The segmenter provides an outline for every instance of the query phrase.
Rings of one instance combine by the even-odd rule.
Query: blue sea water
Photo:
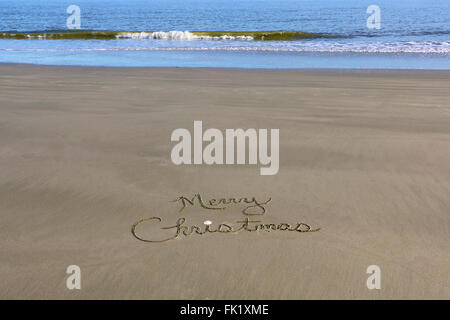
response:
[[[66,21],[69,15],[65,10],[72,4],[81,8],[81,30],[121,31],[133,32],[130,37],[110,40],[79,39],[73,40],[27,39],[0,39],[0,62],[64,65],[133,66],[220,67],[261,68],[384,68],[407,69],[450,69],[450,0],[215,0],[44,0],[0,0],[0,32],[12,31],[19,32],[67,31]],[[220,40],[193,39],[189,37],[155,39],[140,31],[266,31],[279,30],[309,32],[340,36],[327,38],[303,39],[291,41]],[[365,22],[370,15],[366,11],[369,5],[379,5],[381,16],[380,29],[369,29]]]

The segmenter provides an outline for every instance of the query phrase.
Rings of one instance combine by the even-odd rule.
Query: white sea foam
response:
[[[216,36],[200,35],[196,35],[188,31],[167,31],[169,32],[161,31],[156,32],[122,32],[117,35],[116,38],[121,39],[141,39],[164,40],[182,40],[186,41],[197,40],[253,40],[253,36],[234,36],[228,35]]]
[[[397,53],[436,54],[450,54],[450,49],[414,49],[408,48],[398,49],[338,49],[326,48],[322,49],[304,48],[291,48],[247,47],[147,47],[116,47],[114,48],[88,48],[66,49],[47,49],[41,48],[29,49],[7,48],[0,48],[0,51],[21,52],[75,52],[108,51],[238,51],[275,52],[322,53]]]
[[[120,46],[121,41],[115,42],[99,42],[99,41],[87,42],[83,42],[86,40],[72,41],[62,43],[65,45],[70,45],[70,47],[65,47],[55,48],[54,42],[40,42],[32,43],[36,48],[25,48],[18,46],[26,42],[13,41],[9,44],[14,44],[18,47],[0,48],[0,51],[35,52],[78,52],[101,51],[251,51],[274,52],[299,52],[340,53],[409,53],[432,54],[450,54],[450,41],[433,41],[383,42],[379,41],[367,42],[319,41],[283,41],[271,42],[253,41],[244,43],[239,41],[223,42],[219,41],[215,42],[192,42],[188,44],[181,42],[175,42],[169,43],[133,41],[128,42],[129,46]],[[92,43],[96,45],[103,44],[106,46],[91,47]],[[84,48],[84,43],[88,45]]]

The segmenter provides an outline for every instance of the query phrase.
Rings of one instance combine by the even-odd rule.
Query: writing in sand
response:
[[[196,199],[201,208],[210,210],[221,209],[226,209],[228,205],[244,203],[245,207],[242,212],[246,217],[242,220],[231,223],[221,223],[215,226],[210,222],[203,226],[193,225],[187,225],[185,216],[178,218],[174,224],[166,226],[161,226],[162,218],[156,216],[142,219],[133,224],[131,232],[135,238],[144,242],[159,243],[193,235],[203,235],[212,233],[231,234],[235,234],[240,232],[277,231],[298,232],[303,233],[320,231],[320,228],[311,228],[311,226],[305,223],[297,223],[292,225],[288,223],[265,223],[259,220],[250,220],[249,215],[263,215],[266,211],[265,205],[270,202],[271,198],[265,201],[259,201],[254,197],[229,198],[213,199],[207,201],[203,200],[200,194],[196,194],[192,199],[182,196],[177,198],[173,202],[181,201],[182,205],[181,212],[188,204],[194,207]],[[139,225],[141,228],[143,224],[147,224],[147,228],[156,228],[165,232],[167,231],[167,235],[149,238],[139,235],[137,231]],[[259,208],[261,211],[257,213],[251,213],[247,210],[251,208]]]
[[[246,205],[242,212],[245,215],[263,215],[266,211],[264,206],[270,202],[272,198],[269,198],[265,201],[260,201],[253,197],[223,198],[217,199],[213,198],[209,200],[204,200],[200,194],[196,194],[190,199],[184,196],[180,196],[172,202],[181,202],[182,206],[179,211],[180,212],[184,210],[188,205],[193,206],[198,203],[201,208],[211,210],[223,210],[232,205],[242,204]]]
[[[132,226],[132,233],[137,239],[145,242],[158,243],[176,239],[182,237],[187,237],[195,234],[198,235],[203,235],[211,233],[235,234],[243,231],[247,232],[268,231],[278,231],[299,232],[303,233],[308,232],[315,232],[320,230],[320,228],[314,229],[305,223],[297,223],[294,225],[287,223],[263,223],[259,221],[250,220],[247,216],[242,221],[238,221],[234,224],[222,223],[215,227],[211,225],[206,225],[201,227],[197,225],[193,225],[189,226],[185,225],[186,218],[182,217],[178,219],[174,225],[158,227],[162,230],[168,230],[167,237],[151,239],[140,236],[137,232],[137,227],[145,223],[156,222],[158,224],[162,222],[161,217],[151,217],[149,218],[141,219]],[[154,228],[154,223],[152,225]]]

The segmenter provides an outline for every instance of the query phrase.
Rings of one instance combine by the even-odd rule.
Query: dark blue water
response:
[[[126,1],[112,0],[17,0],[13,1],[0,1],[0,31],[19,31],[23,32],[40,31],[67,30],[66,20],[69,15],[66,11],[68,6],[74,4],[81,8],[81,30],[146,31],[258,31],[279,30],[298,31],[331,34],[340,37],[290,41],[197,40],[185,36],[179,40],[156,40],[145,34],[130,33],[130,38],[111,40],[0,40],[0,62],[83,65],[225,67],[266,68],[375,68],[450,69],[450,0],[391,0],[387,1],[333,0],[300,1],[296,0],[170,0],[158,1],[130,0]],[[366,10],[369,5],[378,5],[381,19],[379,29],[368,29],[366,22],[369,15]]]

